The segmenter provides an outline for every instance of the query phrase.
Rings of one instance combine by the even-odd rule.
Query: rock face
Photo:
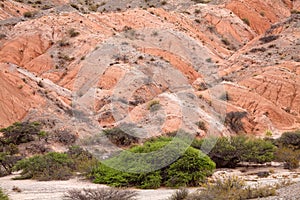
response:
[[[0,127],[4,127],[18,120],[38,120],[48,118],[60,120],[59,125],[74,131],[82,137],[103,128],[125,125],[141,133],[143,138],[182,129],[201,137],[208,134],[220,134],[224,135],[240,132],[263,135],[266,130],[271,130],[275,136],[285,131],[300,129],[300,79],[300,28],[299,1],[228,0],[226,1],[213,1],[207,4],[196,4],[191,1],[169,1],[165,4],[153,1],[149,6],[143,1],[129,1],[120,7],[112,2],[85,5],[74,1],[48,1],[39,6],[28,2],[2,1],[0,11],[1,26],[0,31],[0,80],[1,84],[0,97],[1,116]],[[23,17],[24,12],[31,12],[31,16]]]

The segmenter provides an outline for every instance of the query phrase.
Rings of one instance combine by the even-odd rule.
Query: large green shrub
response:
[[[114,186],[128,186],[126,187],[134,186],[142,188],[157,188],[161,186],[177,187],[180,186],[196,186],[208,176],[211,175],[215,167],[215,165],[209,158],[200,151],[191,147],[181,140],[164,137],[150,140],[143,145],[132,147],[128,152],[124,151],[120,154],[116,156],[106,160],[95,168],[90,175],[95,183],[99,183],[108,184]],[[180,150],[184,151],[182,155],[177,155]],[[156,169],[157,166],[162,166],[162,168]],[[142,171],[147,169],[149,172]],[[171,166],[167,164],[172,163]],[[120,171],[115,169],[122,169]],[[142,154],[144,156],[138,156]]]
[[[226,137],[212,138],[208,138],[201,141],[195,141],[191,144],[196,148],[202,149],[209,149],[208,156],[216,163],[217,167],[227,167],[231,168],[236,167],[238,163],[243,161],[248,162],[263,163],[272,161],[274,158],[274,153],[276,149],[272,142],[260,139],[248,137],[243,135],[237,135],[239,136]]]
[[[18,161],[14,167],[14,170],[22,170],[21,174],[22,175],[16,179],[26,179],[30,178],[40,180],[46,181],[47,180],[65,180],[71,177],[72,175],[72,168],[73,162],[68,156],[66,153],[60,153],[53,152],[43,155],[37,155],[30,158],[24,159],[20,161]]]

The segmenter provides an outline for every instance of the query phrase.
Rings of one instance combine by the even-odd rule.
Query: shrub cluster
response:
[[[261,139],[254,138],[243,135],[237,135],[239,136],[225,137],[213,138],[213,137],[201,140],[195,140],[192,144],[193,147],[200,149],[204,149],[209,151],[208,155],[216,164],[216,166],[220,168],[222,167],[235,168],[239,162],[246,162],[263,163],[272,161],[274,158],[274,152],[276,151],[276,147],[272,143],[272,142]]]
[[[175,187],[184,186],[196,186],[203,181],[207,176],[211,175],[215,165],[209,158],[200,151],[187,145],[184,141],[177,139],[172,139],[168,137],[160,137],[146,142],[141,146],[132,147],[128,152],[123,151],[120,155],[110,158],[99,164],[96,168],[94,168],[90,176],[95,183],[101,183],[119,187],[126,187],[135,186],[141,188],[157,188],[161,186]],[[184,152],[183,154],[179,154],[180,151]],[[167,164],[172,163],[171,166]],[[159,169],[161,165],[163,168]],[[145,172],[146,170],[150,172]]]
[[[295,169],[299,167],[300,153],[300,131],[296,131],[294,132],[287,132],[282,134],[281,137],[274,141],[273,141],[278,147],[278,148],[275,155],[277,161],[284,162],[284,167],[287,169]]]
[[[10,126],[9,127],[0,129],[0,133],[1,131],[2,135],[0,138],[0,176],[8,175],[12,172],[12,168],[15,163],[22,158],[19,154],[19,150],[18,145],[23,143],[27,143],[36,140],[41,137],[41,127],[39,123],[35,122],[17,122]]]
[[[235,176],[228,176],[230,177],[221,178],[217,179],[215,183],[206,185],[204,190],[200,191],[199,190],[195,192],[189,194],[189,193],[186,189],[182,189],[177,191],[168,200],[242,200],[258,198],[272,196],[276,195],[276,191],[277,187],[275,186],[266,186],[246,187],[243,180]]]
[[[0,132],[3,133],[3,137],[0,138],[0,142],[3,144],[8,144],[12,143],[16,145],[18,145],[22,143],[26,143],[32,141],[34,141],[36,136],[39,135],[39,134],[41,130],[41,125],[37,122],[17,122],[12,125],[6,128],[0,129]]]
[[[18,171],[16,170],[22,170],[21,175],[15,179],[33,179],[45,181],[52,180],[67,180],[72,176],[74,172],[82,172],[87,173],[94,164],[96,164],[96,159],[87,151],[77,146],[71,146],[67,152],[63,153],[51,152],[44,155],[36,155],[32,157],[24,159],[19,161],[14,165],[13,170]]]

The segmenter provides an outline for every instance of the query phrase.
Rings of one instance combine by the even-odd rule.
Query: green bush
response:
[[[202,140],[193,142],[192,146],[199,149],[210,149],[208,155],[216,164],[218,168],[227,167],[232,168],[236,167],[238,163],[243,161],[248,162],[263,163],[272,161],[274,158],[274,153],[276,149],[272,142],[254,138],[249,137],[242,135],[237,135],[239,136],[225,137],[213,138],[209,138]]]
[[[275,154],[275,156],[276,160],[280,162],[284,162],[284,168],[289,169],[295,169],[299,167],[300,151],[300,150],[296,150],[286,147],[282,147],[282,146],[278,148]]]
[[[4,193],[0,187],[0,200],[9,200],[8,196],[5,194]]]
[[[72,169],[75,171],[80,172],[86,174],[90,173],[92,169],[92,167],[96,165],[98,161],[96,160],[98,159],[94,158],[92,154],[86,150],[78,146],[71,146],[66,153],[67,153],[68,157],[73,161],[73,165]]]
[[[177,139],[172,139],[168,137],[159,137],[161,138],[152,139],[144,143],[144,145],[132,147],[129,151],[125,151],[114,157],[110,158],[99,164],[94,168],[89,177],[91,177],[95,183],[100,183],[118,187],[128,187],[135,186],[141,188],[157,188],[161,186],[175,187],[184,186],[195,186],[204,181],[207,176],[211,175],[215,167],[215,165],[208,157],[198,150],[188,146],[183,140]],[[180,151],[185,152],[181,155],[177,155]],[[160,165],[164,168],[157,169]],[[142,170],[147,170],[150,172],[145,172]],[[120,169],[120,171],[115,169]]]
[[[280,138],[277,139],[277,143],[280,145],[294,149],[300,149],[300,131],[297,131],[293,132],[286,132],[282,134]]]
[[[64,180],[69,179],[72,175],[72,170],[73,162],[68,156],[66,153],[60,153],[53,152],[43,155],[37,155],[30,158],[27,158],[17,162],[14,168],[15,171],[20,170],[22,170],[21,175],[20,177],[17,177],[17,179],[27,179],[31,178],[33,179],[45,181],[50,180]]]
[[[108,189],[104,188],[100,188],[96,189],[91,189],[75,190],[71,190],[67,192],[68,193],[64,195],[64,199],[67,200],[133,200],[137,194],[135,191],[122,190],[111,188]]]
[[[39,135],[39,134],[41,130],[41,125],[37,122],[17,122],[12,125],[6,128],[4,128],[0,129],[0,132],[4,134],[3,135],[0,140],[1,143],[3,144],[7,144],[12,143],[16,145],[18,145],[22,143],[26,143],[35,140],[35,136]]]

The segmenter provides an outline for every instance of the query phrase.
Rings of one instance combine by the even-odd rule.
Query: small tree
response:
[[[243,123],[242,123],[241,119],[245,117],[248,114],[245,112],[230,112],[226,114],[225,120],[225,124],[229,126],[231,129],[232,130],[236,133],[240,133],[240,132],[244,131]]]

